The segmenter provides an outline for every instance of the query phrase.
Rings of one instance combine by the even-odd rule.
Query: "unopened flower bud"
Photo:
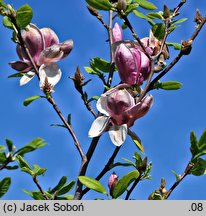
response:
[[[108,184],[108,186],[110,190],[110,195],[113,196],[113,193],[114,189],[118,182],[118,177],[115,172],[113,172],[109,179]]]
[[[141,85],[142,84],[144,80],[146,80],[150,72],[150,61],[146,55],[141,50],[139,47],[134,47],[128,48],[130,47],[124,44],[120,44],[117,48],[115,54],[115,62],[118,69],[119,74],[122,81],[123,82],[131,85],[138,84],[136,85]]]
[[[126,0],[118,0],[117,7],[119,11],[124,11],[122,12],[126,11],[127,7],[126,2]]]
[[[114,28],[112,30],[112,42],[114,43],[120,41],[124,40],[123,39],[122,29],[117,22],[116,24],[115,22]]]

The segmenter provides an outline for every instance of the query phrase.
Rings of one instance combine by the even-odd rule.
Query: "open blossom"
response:
[[[31,23],[27,28],[28,31],[22,31],[22,38],[33,60],[39,71],[40,84],[40,88],[43,89],[46,81],[53,87],[57,84],[61,77],[61,71],[56,62],[66,57],[71,51],[73,47],[73,40],[68,40],[60,44],[58,38],[54,31],[49,28],[44,28],[40,29]],[[25,72],[25,74],[20,81],[20,85],[23,85],[29,82],[33,78],[35,74],[33,66],[27,54],[20,44],[18,44],[16,49],[20,60],[10,63],[11,67],[16,70],[21,72]]]
[[[89,131],[89,137],[95,137],[100,136],[103,132],[108,130],[111,141],[117,146],[119,146],[123,144],[126,138],[128,128],[132,126],[136,119],[140,118],[146,114],[152,105],[153,101],[152,95],[149,95],[143,98],[140,102],[136,103],[135,98],[130,94],[128,90],[124,89],[119,89],[116,87],[101,95],[97,102],[97,107],[98,111],[104,115],[96,118],[91,127]]]

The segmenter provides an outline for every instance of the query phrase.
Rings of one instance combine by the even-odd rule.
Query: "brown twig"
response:
[[[82,159],[86,158],[85,157],[85,155],[82,148],[80,143],[77,137],[76,136],[76,135],[71,126],[66,120],[58,107],[52,96],[50,95],[51,96],[47,97],[48,102],[51,104],[58,115],[68,130],[74,141],[74,143]]]
[[[154,62],[157,58],[158,60],[158,58],[161,54],[165,45],[166,40],[167,38],[170,25],[170,19],[166,19],[165,22],[165,31],[163,40],[161,42],[161,46],[159,51],[158,54],[153,57]]]
[[[49,198],[45,193],[41,187],[38,181],[37,177],[33,177],[33,180],[36,185],[40,191],[43,197],[47,200],[49,200]]]
[[[87,101],[87,97],[86,99],[84,94],[82,95],[81,96],[83,101],[88,111],[95,117],[96,117],[96,113],[95,112],[91,106],[88,100]]]
[[[113,76],[115,68],[114,57],[114,53],[112,47],[112,25],[113,21],[112,17],[113,15],[113,11],[109,11],[109,22],[108,35],[109,39],[110,53],[110,69],[109,76],[107,82],[107,87],[109,87],[109,89],[112,83]],[[105,88],[104,92],[105,92],[108,90]]]
[[[120,11],[119,13],[123,19],[125,23],[128,27],[132,33],[133,36],[137,41],[147,57],[151,60],[149,61],[152,61],[152,57],[150,55],[147,51],[143,43],[142,43],[140,39],[137,35],[129,20],[125,14]]]
[[[182,6],[186,3],[186,0],[182,0],[176,8],[174,9],[173,16],[174,18],[178,13],[178,12]]]
[[[203,27],[205,25],[206,21],[206,16],[205,16],[202,21],[199,25],[196,30],[189,39],[188,41],[191,41],[189,40],[194,41]]]
[[[148,90],[147,88],[147,92],[153,89],[154,86],[157,81],[158,81],[169,72],[171,68],[173,68],[176,64],[182,57],[184,54],[180,51],[176,58],[158,75],[149,85]],[[203,20],[197,28],[192,35],[188,40],[189,42],[190,40],[190,42],[195,40],[198,35],[205,24],[206,22],[206,17],[204,17]]]
[[[87,152],[86,156],[82,161],[79,173],[78,177],[79,176],[84,176],[86,174],[87,168],[91,159],[91,157],[92,157],[97,145],[100,138],[100,136],[98,137],[93,138],[89,148]],[[75,191],[74,198],[72,199],[76,200],[80,200],[82,197],[82,188],[83,186],[79,180],[78,179]]]
[[[144,97],[148,91],[151,81],[155,71],[154,68],[154,61],[151,61],[151,71],[147,80],[145,87],[137,101],[137,103],[141,101]]]
[[[2,170],[6,168],[7,166],[11,161],[7,159],[0,167],[0,170]]]
[[[94,179],[99,180],[111,169],[110,167],[118,153],[120,149],[120,147],[116,147],[113,153],[109,159],[105,166],[102,170],[97,176],[97,177]],[[82,196],[83,196],[90,190],[89,188],[85,188],[82,192]]]
[[[109,27],[104,21],[102,18],[102,17],[99,13],[99,11],[98,11],[94,8],[88,5],[87,8],[89,10],[90,14],[96,17],[102,24],[106,29],[108,31],[109,31]]]
[[[137,185],[140,181],[142,176],[140,173],[139,176],[134,182],[132,186],[127,192],[125,199],[125,200],[129,200],[129,198],[131,194]]]
[[[186,168],[184,172],[180,177],[172,186],[168,191],[165,197],[165,199],[169,199],[168,198],[174,190],[182,181],[188,174],[190,174],[191,169],[192,169],[194,165],[195,164],[189,163]]]

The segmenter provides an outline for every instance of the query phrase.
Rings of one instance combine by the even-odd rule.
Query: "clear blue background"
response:
[[[178,174],[182,173],[191,156],[189,150],[190,143],[189,138],[190,133],[193,129],[199,138],[206,126],[206,117],[205,113],[206,107],[206,72],[205,68],[206,28],[204,28],[193,45],[193,49],[191,54],[182,58],[180,62],[176,65],[162,81],[175,80],[182,82],[184,87],[177,91],[166,91],[160,90],[152,92],[155,100],[153,107],[145,117],[137,121],[132,129],[140,136],[144,144],[146,155],[153,162],[152,181],[141,182],[130,198],[139,199],[146,199],[152,191],[158,188],[162,177],[166,179],[168,189],[174,183],[175,179],[171,170],[175,170]],[[68,176],[69,180],[73,180],[79,172],[80,158],[67,131],[61,128],[49,127],[53,123],[61,123],[51,106],[44,100],[39,100],[27,107],[22,106],[25,98],[35,95],[42,94],[39,88],[38,79],[33,79],[27,86],[19,87],[19,79],[8,79],[7,76],[15,72],[8,66],[8,62],[18,59],[15,50],[15,46],[10,39],[12,35],[10,31],[0,25],[0,47],[1,51],[0,78],[0,97],[1,101],[0,112],[0,143],[5,144],[5,137],[13,140],[18,149],[36,137],[43,137],[49,145],[33,153],[27,154],[26,158],[30,164],[37,164],[48,169],[44,177],[39,178],[40,183],[45,190],[56,185],[60,178],[64,175]],[[17,8],[23,4],[28,3],[33,9],[34,13],[33,22],[40,27],[51,27],[58,35],[61,41],[72,38],[74,42],[74,48],[68,58],[58,63],[62,67],[63,77],[55,89],[54,98],[64,114],[72,113],[72,125],[85,150],[87,149],[91,140],[86,136],[93,119],[84,106],[79,94],[74,90],[73,83],[68,77],[73,75],[78,64],[86,78],[93,78],[93,82],[89,83],[86,89],[90,96],[101,94],[103,87],[99,80],[86,74],[83,67],[88,65],[88,61],[93,57],[98,56],[109,60],[109,52],[106,32],[100,23],[88,13],[85,1],[75,0],[59,0],[54,3],[48,0],[41,1],[21,0],[17,1],[7,1]],[[169,37],[168,41],[174,41],[179,42],[183,39],[189,39],[195,28],[194,18],[196,7],[200,9],[205,16],[206,4],[205,0],[190,1],[182,8],[180,18],[186,17],[190,18]],[[188,176],[171,195],[170,199],[206,199],[205,176],[198,177]],[[6,176],[12,176],[12,186],[3,199],[31,199],[21,189],[33,190],[37,189],[29,175],[18,170],[14,171],[8,171],[2,170],[0,179]],[[87,175],[94,178],[103,167],[114,148],[106,132],[101,138],[96,151],[89,167]],[[148,35],[149,25],[144,21],[137,19],[133,15],[129,17],[140,38]],[[136,148],[128,136],[117,158],[120,162],[122,157],[131,159]],[[153,1],[161,11],[164,3],[173,8],[180,2],[176,0],[165,1]],[[97,197],[107,198],[96,193],[89,193],[83,198],[90,199]],[[116,172],[120,177],[130,169],[117,167]],[[106,186],[111,171],[100,181]],[[124,39],[132,39],[130,32],[126,30],[124,34]],[[115,85],[119,82],[118,74],[115,74]],[[177,55],[171,50],[171,58]]]

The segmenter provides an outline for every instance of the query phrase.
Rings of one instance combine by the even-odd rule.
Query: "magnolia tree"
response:
[[[66,90],[60,92],[56,85],[61,82],[62,72],[68,69],[59,67],[61,59],[66,61],[75,46],[73,42],[75,38],[62,41],[51,27],[44,27],[32,22],[33,10],[27,3],[17,9],[10,5],[0,0],[0,13],[3,18],[3,26],[11,31],[12,39],[16,47],[16,60],[8,59],[9,65],[16,72],[8,77],[13,78],[23,87],[34,81],[35,89],[31,89],[34,95],[24,100],[24,106],[28,106],[34,101],[41,98],[48,106],[53,108],[54,112],[62,123],[52,124],[56,129],[61,128],[67,131],[70,137],[69,148],[75,147],[74,153],[68,159],[71,167],[75,167],[74,178],[68,181],[66,176],[61,177],[57,170],[52,170],[60,181],[47,186],[44,181],[47,169],[31,163],[29,159],[33,151],[43,147],[47,143],[41,138],[36,138],[24,146],[20,145],[14,145],[10,139],[6,139],[6,145],[0,145],[0,172],[17,169],[19,177],[23,171],[32,178],[34,184],[31,189],[25,188],[24,192],[34,199],[41,200],[60,200],[83,199],[90,193],[89,199],[139,199],[133,193],[137,188],[143,186],[139,183],[145,180],[151,180],[152,163],[143,148],[144,137],[139,137],[138,130],[134,125],[150,113],[154,106],[158,101],[154,99],[164,90],[178,90],[182,85],[179,81],[167,81],[167,76],[176,64],[185,64],[179,61],[191,53],[193,44],[205,25],[206,19],[199,10],[191,11],[194,17],[195,25],[191,25],[192,33],[178,43],[169,41],[180,25],[184,26],[186,18],[182,18],[181,14],[187,4],[186,0],[176,1],[176,6],[164,5],[159,9],[154,3],[144,0],[86,0],[87,6],[83,10],[95,20],[98,28],[105,30],[106,36],[102,46],[107,46],[108,53],[107,60],[99,57],[92,57],[87,65],[83,68],[74,63],[76,71],[72,76],[70,73],[69,90],[78,93],[74,96],[82,99],[82,103],[77,105],[85,108],[76,122],[72,112],[66,118],[55,100],[55,95],[65,94]],[[173,171],[175,177],[171,185],[166,184],[167,179],[159,178],[159,184],[144,196],[151,200],[166,200],[186,176],[200,176],[206,173],[206,162],[203,157],[206,153],[206,130],[198,139],[193,131],[190,134],[190,142],[187,146],[188,150],[185,154],[190,155],[190,159],[183,169],[180,175]],[[5,195],[13,181],[12,177],[3,177],[0,182],[0,198]],[[83,118],[86,112],[91,114],[89,124],[86,132],[89,138],[85,139],[78,135],[80,130],[85,130]],[[99,156],[95,154],[103,139],[105,143],[101,151],[106,156],[106,160],[91,160]],[[60,161],[62,167],[65,163],[59,158],[50,158],[51,145],[47,147],[47,158],[51,161]],[[144,21],[147,34],[142,37],[141,29],[136,28],[137,23]],[[95,92],[88,94],[87,90],[93,84],[98,91],[99,95]],[[74,98],[69,98],[70,106],[63,109],[70,110],[71,104],[74,105],[76,101]],[[129,152],[131,159],[124,156],[125,152]],[[28,129],[32,125],[32,121],[28,121]],[[163,133],[165,128],[163,126],[159,136]],[[104,137],[108,135],[110,139],[105,141]],[[134,143],[135,149],[131,147],[130,142]],[[8,39],[4,38],[0,41],[4,43]],[[91,171],[98,168],[98,173]],[[94,49],[102,49],[100,45]],[[41,164],[41,156],[37,164]],[[32,106],[38,106],[38,101]],[[73,122],[78,129],[74,129]],[[13,171],[6,171],[7,175]],[[120,151],[124,146],[124,152]],[[166,81],[162,82],[164,76]],[[173,115],[168,118],[175,118]],[[153,140],[153,145],[157,142]]]

